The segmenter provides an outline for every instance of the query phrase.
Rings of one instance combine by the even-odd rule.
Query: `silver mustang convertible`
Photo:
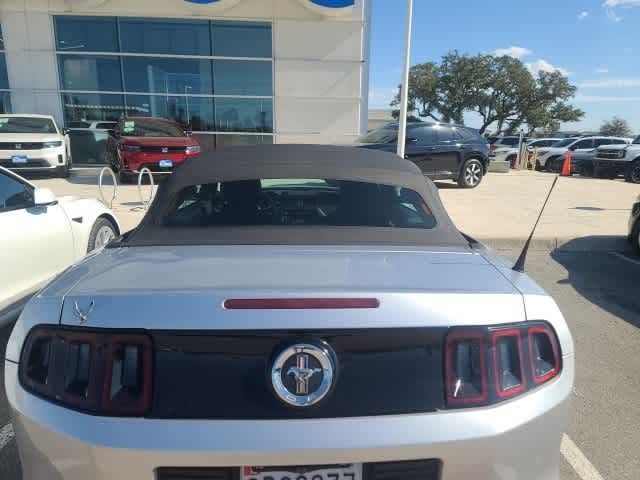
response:
[[[152,206],[140,226],[62,274],[29,302],[13,330],[6,354],[5,379],[25,479],[408,480],[497,479],[544,480],[559,478],[559,444],[567,422],[569,397],[574,377],[574,350],[568,327],[553,300],[526,275],[516,272],[491,252],[458,232],[444,210],[434,185],[411,163],[385,152],[335,147],[278,145],[231,148],[184,162],[160,188]]]

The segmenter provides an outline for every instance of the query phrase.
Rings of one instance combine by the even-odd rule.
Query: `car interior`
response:
[[[432,212],[418,193],[407,188],[353,181],[322,179],[255,179],[237,181],[221,182],[188,186],[178,193],[164,216],[166,226],[255,226],[259,225],[342,226],[357,226],[429,229],[435,226],[436,222]]]

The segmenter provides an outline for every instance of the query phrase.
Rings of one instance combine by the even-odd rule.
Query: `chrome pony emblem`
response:
[[[330,352],[328,346],[305,343],[298,343],[288,347],[279,353],[272,364],[271,373],[271,378],[273,389],[277,397],[288,405],[299,407],[306,407],[317,403],[325,397],[330,391],[334,381],[335,373],[334,357]]]
[[[319,368],[308,368],[309,362],[309,355],[304,353],[296,355],[296,366],[292,366],[287,370],[287,375],[293,375],[296,382],[296,394],[308,394],[309,379],[315,374],[323,370]]]
[[[91,300],[88,308],[85,312],[80,308],[77,301],[74,302],[74,312],[78,318],[79,322],[82,324],[86,323],[90,314],[91,314],[95,307],[95,301]]]

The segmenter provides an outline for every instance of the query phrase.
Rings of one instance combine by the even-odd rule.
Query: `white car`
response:
[[[72,163],[69,137],[65,130],[60,129],[52,116],[40,115],[6,115],[0,115],[0,166],[21,172],[32,171],[47,171],[52,172],[61,177],[68,177]]]
[[[14,316],[30,296],[54,276],[85,256],[89,252],[103,246],[120,233],[120,227],[113,213],[97,200],[68,197],[57,198],[47,189],[37,187],[9,170],[0,167],[0,325]]]
[[[538,150],[538,158],[536,167],[540,170],[546,169],[548,163],[553,161],[562,156],[568,151],[577,152],[592,152],[597,148],[604,145],[622,145],[631,143],[631,139],[619,137],[594,136],[588,137],[574,137],[564,139],[554,144],[548,148],[543,148]]]
[[[518,154],[518,147],[517,145],[513,147],[506,146],[504,147],[499,147],[495,149],[495,156],[494,160],[498,161],[503,160],[512,163],[515,158]],[[559,138],[540,138],[536,139],[533,139],[526,142],[528,148],[535,148],[539,149],[545,147],[549,147],[553,144],[563,139]]]

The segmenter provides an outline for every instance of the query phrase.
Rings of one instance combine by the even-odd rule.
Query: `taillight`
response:
[[[445,390],[447,407],[454,408],[490,405],[522,394],[550,380],[559,374],[561,367],[561,355],[558,340],[552,328],[546,322],[529,322],[513,325],[507,325],[484,327],[459,327],[451,328],[445,339]]]
[[[98,415],[133,416],[145,416],[151,403],[153,349],[150,337],[143,333],[128,333],[83,329],[64,329],[53,327],[38,327],[30,332],[22,351],[19,371],[20,381],[24,387],[34,393],[66,406]]]

